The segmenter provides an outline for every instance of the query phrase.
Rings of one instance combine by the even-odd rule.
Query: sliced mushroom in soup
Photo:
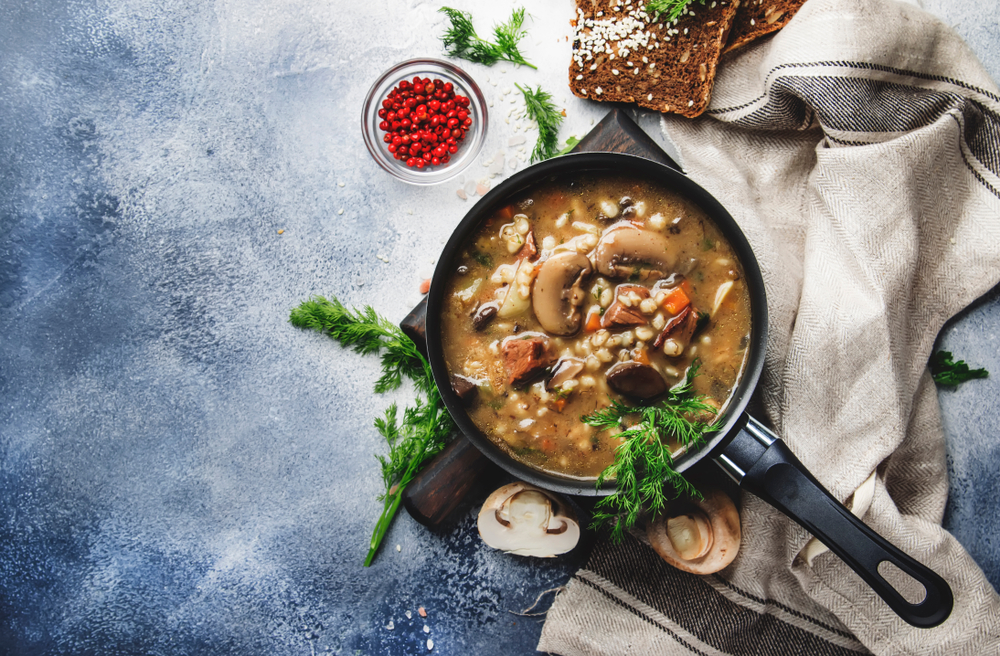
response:
[[[450,374],[474,381],[478,388],[468,409],[469,417],[491,441],[520,461],[549,472],[586,479],[595,477],[611,463],[620,440],[615,430],[599,431],[579,419],[619,400],[629,406],[651,402],[682,381],[696,360],[699,368],[693,389],[720,411],[725,408],[744,368],[750,331],[749,299],[739,260],[721,232],[696,204],[652,181],[587,173],[553,179],[521,192],[485,220],[451,264],[456,272],[447,284],[442,320],[442,347]]]

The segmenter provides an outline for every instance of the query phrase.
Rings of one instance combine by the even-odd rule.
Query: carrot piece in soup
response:
[[[683,288],[679,286],[670,291],[663,303],[664,309],[670,314],[675,315],[690,305],[691,301],[688,295]]]
[[[586,324],[584,329],[588,332],[595,332],[601,328],[602,321],[601,316],[598,312],[593,312],[588,315]]]

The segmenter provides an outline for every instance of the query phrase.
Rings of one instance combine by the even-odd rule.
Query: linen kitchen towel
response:
[[[930,654],[1000,654],[1000,599],[968,553],[940,526],[948,490],[944,440],[935,388],[926,365],[934,342],[945,321],[1000,282],[1000,94],[961,39],[933,17],[911,5],[885,0],[809,0],[783,31],[723,60],[708,112],[696,121],[664,115],[662,127],[679,149],[685,171],[720,200],[744,230],[759,259],[768,295],[770,330],[761,389],[765,417],[803,463],[839,500],[847,500],[867,479],[874,484],[862,519],[887,539],[944,577],[956,595],[953,613],[939,628],[919,629],[905,624],[836,555],[809,548],[809,533],[752,495],[741,497],[743,543],[735,563],[715,576],[697,577],[669,568],[641,540],[630,536],[623,545],[597,544],[586,568],[577,573],[550,609],[538,649],[561,654]]]

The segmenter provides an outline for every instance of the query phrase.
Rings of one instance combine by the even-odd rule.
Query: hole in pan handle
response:
[[[742,488],[756,495],[796,521],[826,545],[850,567],[907,623],[920,628],[932,628],[944,622],[952,611],[953,597],[952,590],[943,578],[890,543],[854,516],[817,481],[794,455],[783,441],[752,417],[747,416],[747,421],[715,460]],[[879,564],[890,562],[922,586],[926,592],[920,603],[909,603],[879,572]]]

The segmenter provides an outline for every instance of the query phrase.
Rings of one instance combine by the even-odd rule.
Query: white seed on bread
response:
[[[645,10],[642,1],[622,12],[619,0],[576,0],[578,5],[574,28],[572,64],[569,78],[571,90],[580,97],[618,102],[630,102],[661,111],[675,111],[686,116],[696,116],[704,111],[709,99],[717,62],[738,3],[716,2],[716,7],[701,6],[696,17],[689,9],[676,21],[654,20]],[[623,76],[630,68],[633,76]],[[678,49],[672,41],[682,43]],[[656,39],[659,34],[667,38]],[[714,24],[706,27],[706,21]],[[793,2],[805,0],[783,0]],[[617,60],[625,62],[624,67]]]

